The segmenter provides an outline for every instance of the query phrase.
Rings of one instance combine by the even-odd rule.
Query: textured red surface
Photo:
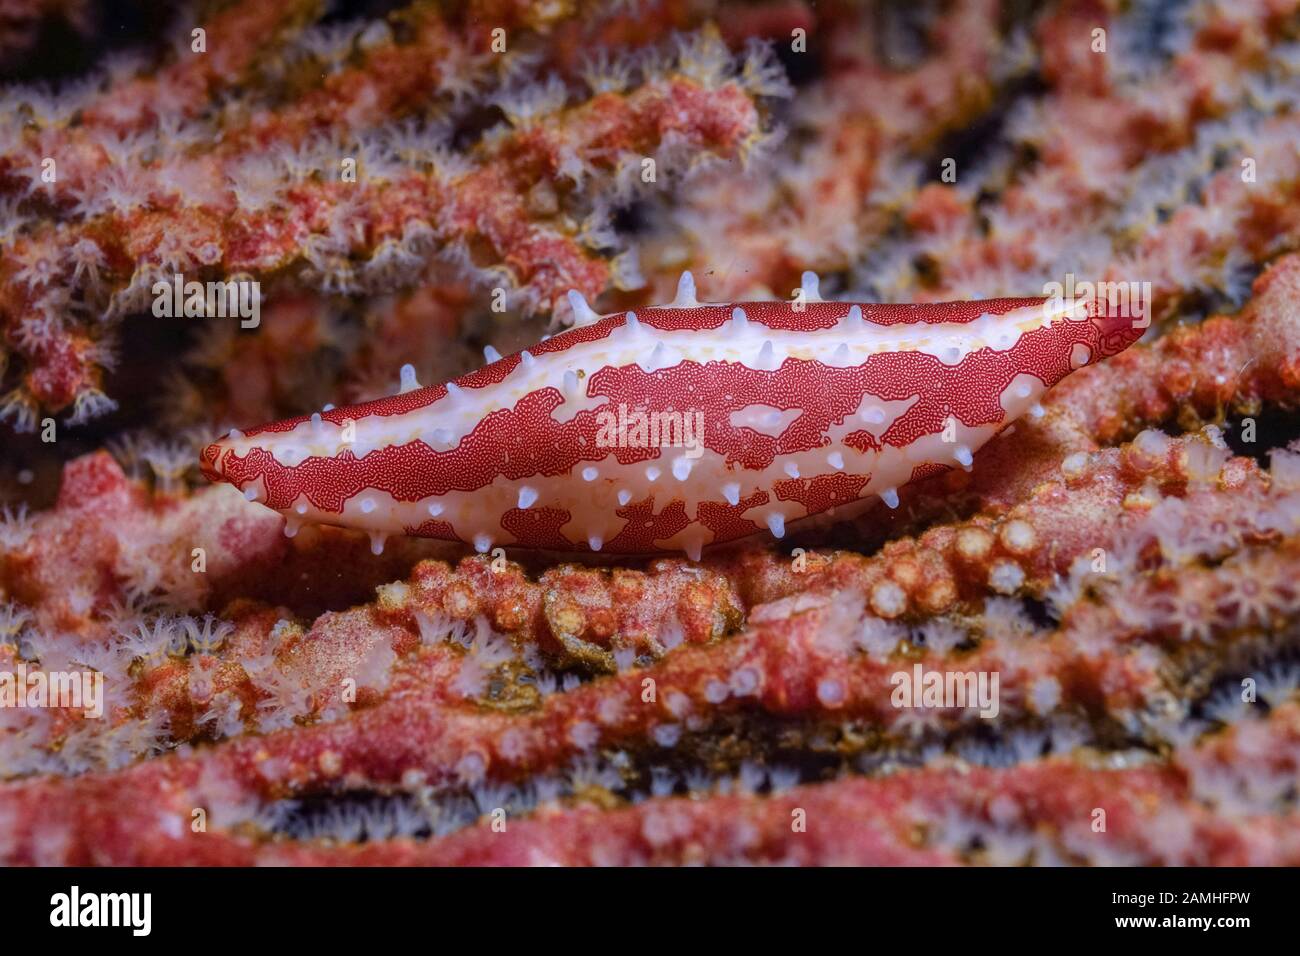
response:
[[[1300,578],[1300,166],[1294,0],[1245,0],[1160,7],[1067,0],[864,6],[851,0],[696,0],[410,3],[377,20],[310,23],[320,4],[213,3],[207,55],[162,42],[88,65],[87,84],[5,84],[0,144],[0,666],[102,673],[106,712],[0,708],[0,862],[134,864],[893,864],[1298,865]],[[664,493],[618,506],[626,526],[603,550],[646,552],[692,523],[745,540],[690,559],[467,553],[480,544],[393,534],[379,555],[367,535],[325,525],[302,526],[197,475],[197,451],[231,426],[273,421],[391,394],[402,365],[470,392],[505,378],[514,356],[465,376],[482,348],[551,354],[592,327],[552,335],[572,319],[562,293],[577,287],[601,313],[725,334],[730,308],[654,312],[689,268],[706,299],[748,301],[751,325],[829,331],[845,304],[788,305],[806,269],[837,299],[970,300],[968,317],[1065,277],[1152,282],[1151,327],[1141,343],[1070,375],[975,454],[971,469],[918,464],[897,498],[798,526],[776,544],[757,513],[841,506],[867,476],[806,467],[728,505],[720,489],[692,511]],[[250,269],[265,291],[262,327],[149,321],[148,282],[175,271]],[[999,675],[998,716],[959,707],[894,707],[894,675]],[[807,366],[779,393],[776,370],[738,379],[828,421],[857,371]],[[556,552],[578,536],[542,498],[498,516],[503,526]],[[778,436],[714,427],[721,452],[756,458],[815,438],[788,415]],[[636,372],[623,360],[602,379],[623,392],[706,380]],[[510,52],[488,55],[485,16],[509,27]],[[522,436],[497,433],[514,463],[540,460]],[[978,377],[941,369],[925,385],[953,393]],[[454,538],[444,515],[416,518],[412,533]],[[863,428],[845,439],[859,449],[898,448]],[[356,184],[334,176],[343,153],[361,159]],[[42,419],[67,408],[55,442],[41,442]],[[779,61],[743,48],[754,36],[783,47]],[[58,182],[32,179],[44,156],[58,156]],[[927,317],[929,308],[887,306],[873,317]],[[381,408],[445,400],[440,387]],[[808,29],[809,56],[788,49],[794,28]],[[966,399],[972,419],[992,410],[983,391]],[[1095,27],[1108,29],[1108,53],[1089,49]],[[659,161],[659,183],[639,179],[648,156]],[[936,167],[950,153],[958,159],[955,183]],[[1061,367],[1055,346],[1029,360]],[[15,47],[0,24],[0,62]],[[181,37],[194,25],[165,10]]]

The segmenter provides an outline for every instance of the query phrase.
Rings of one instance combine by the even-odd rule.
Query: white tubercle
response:
[[[671,467],[672,473],[675,478],[680,481],[685,481],[689,476],[692,468],[692,464],[691,460],[683,456],[675,459]]]
[[[731,319],[731,332],[736,335],[744,334],[747,331],[748,323],[747,315],[742,307],[734,307]]]
[[[483,350],[485,361],[490,364],[499,361],[502,356],[491,344],[484,346]]]
[[[643,330],[635,312],[629,311],[625,317],[625,329],[627,333],[636,334]]]
[[[453,401],[461,401],[464,397],[464,390],[454,382],[447,382],[445,386],[448,400]]]
[[[796,462],[790,461],[791,462],[786,462],[783,469],[786,475],[793,479],[799,478],[800,474],[798,466]]]
[[[588,544],[591,550],[595,552],[599,552],[603,545],[603,539],[598,535],[592,535],[588,536]]]
[[[954,458],[963,468],[968,469],[973,465],[973,455],[971,449],[964,445],[958,445],[954,450]]]
[[[437,517],[443,513],[443,505],[439,503],[435,502],[429,505],[427,509],[430,516]]]
[[[803,299],[807,302],[822,302],[819,287],[819,278],[814,271],[804,271],[801,277],[801,289],[803,293]]]
[[[474,536],[473,540],[473,544],[477,552],[482,553],[488,552],[492,546],[492,539],[485,533],[481,533]]]
[[[372,555],[379,555],[383,553],[387,538],[387,534],[383,532],[374,532],[369,535]]]
[[[676,296],[672,304],[673,307],[682,308],[693,308],[698,306],[695,283],[691,271],[684,271],[679,280]]]
[[[841,319],[841,324],[846,331],[853,332],[861,332],[865,327],[865,322],[861,308],[857,305],[853,305],[846,316]]]
[[[580,292],[576,290],[571,290],[566,294],[572,309],[574,318],[573,326],[583,326],[591,324],[599,320],[600,315],[592,309]]]
[[[581,474],[583,480],[587,482],[591,482],[596,480],[599,474],[598,470],[594,467],[589,466],[583,468]]]
[[[935,354],[941,363],[948,366],[956,366],[963,360],[968,353],[964,342],[961,342],[940,347]]]
[[[828,454],[827,461],[831,466],[837,470],[843,470],[845,466],[845,462],[841,453],[837,451]]]
[[[739,503],[740,495],[740,485],[734,482],[723,484],[722,493],[728,504],[734,506]]]
[[[518,500],[518,508],[523,509],[529,508],[538,499],[538,492],[533,488],[529,486],[524,486],[519,489]]]
[[[887,488],[880,493],[881,500],[891,509],[896,509],[899,504],[899,496],[896,488]]]
[[[400,376],[399,393],[403,394],[420,388],[413,365],[406,364],[401,367]]]
[[[779,539],[783,537],[785,532],[785,527],[784,516],[777,512],[767,514],[766,523],[773,536]]]
[[[624,506],[628,504],[633,494],[628,489],[620,489],[617,494],[617,500],[620,506]]]
[[[528,369],[532,368],[536,362],[536,358],[527,350],[525,350],[520,353],[521,364],[523,368]]]

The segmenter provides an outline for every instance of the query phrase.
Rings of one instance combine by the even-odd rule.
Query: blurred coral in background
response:
[[[1300,864],[1300,4],[1293,0],[813,2],[809,0],[498,0],[330,5],[312,0],[172,4],[0,0],[0,666],[103,674],[105,712],[0,707],[0,860],[10,863],[301,863]],[[425,383],[448,379],[571,323],[566,291],[577,288],[603,312],[668,301],[684,268],[710,301],[788,297],[812,269],[826,298],[902,302],[1037,294],[1068,276],[1150,282],[1153,324],[1140,344],[1051,391],[1044,408],[982,449],[972,471],[940,474],[902,490],[900,508],[686,559],[571,562],[524,552],[494,558],[426,540],[395,540],[375,556],[365,535],[321,526],[286,537],[281,516],[199,477],[197,449],[224,430],[392,393],[407,362]],[[261,321],[153,315],[151,288],[179,273],[205,281],[258,280]],[[999,712],[893,706],[891,674],[924,669],[1000,674]]]

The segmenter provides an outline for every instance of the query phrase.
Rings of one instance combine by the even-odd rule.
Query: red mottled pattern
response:
[[[406,534],[418,537],[436,538],[444,540],[455,541],[460,540],[451,524],[445,521],[429,519],[417,526],[406,529]]]
[[[545,507],[528,509],[511,508],[502,517],[502,526],[519,540],[532,542],[538,547],[556,550],[569,550],[574,546],[562,533],[560,529],[570,520],[571,516],[567,510]]]
[[[699,506],[697,519],[714,533],[714,540],[721,541],[732,540],[762,531],[756,523],[744,517],[744,511],[768,503],[769,495],[761,490],[740,499],[736,505],[716,502],[704,502]]]
[[[774,486],[777,498],[781,500],[793,500],[804,504],[810,514],[816,514],[833,507],[851,502],[860,496],[862,489],[870,479],[869,475],[849,475],[840,473],[829,475],[820,475],[810,480],[805,479],[778,481]]]
[[[919,305],[861,304],[864,320],[882,326],[913,322],[932,324],[971,322],[985,314],[1002,315],[1014,309],[1042,304],[1042,298],[1002,299],[979,302],[956,302]],[[848,313],[852,303],[809,302],[800,310],[781,302],[740,302],[750,320],[777,330],[810,332],[832,328]],[[338,424],[367,417],[399,415],[431,404],[446,395],[446,385],[437,385],[364,403],[322,412],[322,419]],[[638,320],[656,329],[667,331],[705,331],[719,328],[731,318],[733,305],[651,309],[637,314]],[[563,352],[578,344],[600,340],[626,324],[626,312],[586,326],[575,327],[528,348],[533,355]],[[520,356],[514,353],[455,380],[463,388],[479,388],[501,382],[519,364]],[[244,432],[251,437],[261,434],[287,432],[311,419],[306,415],[258,426]]]
[[[910,480],[914,482],[933,476],[942,474],[952,469],[947,466],[934,463],[925,463],[914,468]]]
[[[627,519],[627,523],[619,534],[607,545],[608,549],[617,553],[647,553],[655,550],[655,541],[673,536],[686,528],[691,523],[682,500],[672,500],[656,511],[656,499],[652,496],[644,501],[632,503],[616,512],[621,517]]]
[[[899,448],[942,430],[950,415],[967,427],[998,424],[1006,418],[999,398],[1017,375],[1031,374],[1050,387],[1072,371],[1071,349],[1083,343],[1094,361],[1125,348],[1139,335],[1128,320],[1061,320],[1023,334],[1006,350],[979,348],[952,365],[921,351],[878,352],[858,366],[836,367],[813,360],[787,358],[771,372],[735,362],[683,360],[675,366],[648,372],[637,364],[595,368],[585,379],[587,398],[608,397],[608,403],[559,423],[552,414],[565,400],[558,383],[529,392],[512,407],[491,411],[454,448],[438,452],[421,440],[378,448],[359,458],[349,450],[286,467],[268,450],[254,447],[247,455],[204,451],[204,473],[244,488],[261,478],[268,507],[284,511],[304,497],[318,511],[340,515],[347,500],[368,490],[385,492],[401,503],[485,488],[501,477],[514,481],[569,474],[584,464],[612,457],[621,465],[664,457],[660,447],[604,447],[598,439],[602,409],[624,406],[648,412],[700,413],[704,448],[734,469],[762,471],[778,457],[826,446],[828,428],[845,423],[869,394],[885,401],[917,399],[879,438],[866,431],[851,432],[844,444],[866,452],[888,444]],[[1032,298],[916,305],[861,305],[863,317],[873,325],[961,323],[1043,304]],[[768,328],[813,334],[833,329],[849,314],[852,303],[741,303],[747,318]],[[829,472],[780,482],[777,499],[801,502],[812,516],[860,497],[870,477]],[[517,508],[501,516],[500,525],[519,545],[559,550],[576,547],[562,529],[574,517],[567,508],[554,507],[532,516]],[[396,416],[457,399],[442,384],[322,414],[336,425],[376,416]],[[655,330],[708,334],[732,319],[733,305],[646,309],[636,319]],[[715,498],[684,518],[709,528],[714,544],[755,533],[758,525]],[[538,344],[534,354],[556,354],[607,337],[628,325],[627,312],[576,328]],[[617,554],[662,550],[646,527],[676,527],[680,522],[637,513],[606,546]],[[731,424],[731,414],[756,404],[799,413],[778,436]],[[501,383],[522,361],[516,353],[457,380],[463,391]],[[301,417],[254,430],[248,436],[285,431],[308,420]],[[685,498],[674,498],[659,511],[682,505]],[[690,344],[673,340],[674,347],[689,351]]]

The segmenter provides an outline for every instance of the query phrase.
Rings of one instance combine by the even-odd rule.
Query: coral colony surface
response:
[[[393,2],[0,0],[0,860],[12,864],[1300,864],[1300,0],[953,0],[868,4],[837,0],[488,0]]]

